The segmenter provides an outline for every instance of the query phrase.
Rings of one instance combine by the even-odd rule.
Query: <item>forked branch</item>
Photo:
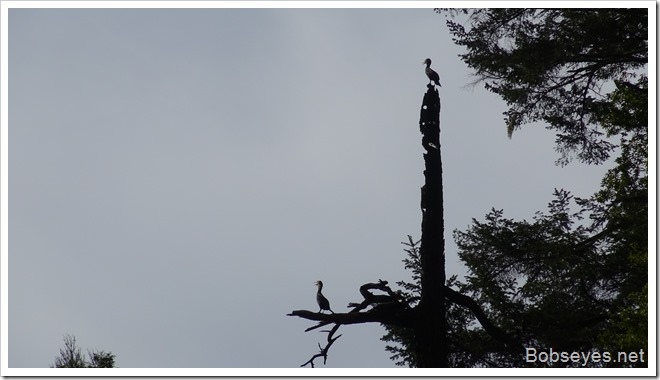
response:
[[[360,286],[360,292],[364,299],[361,303],[349,303],[348,307],[353,308],[347,313],[340,313],[328,314],[303,310],[294,310],[286,316],[295,316],[320,322],[304,331],[308,332],[330,324],[336,324],[328,332],[327,342],[324,348],[319,344],[319,352],[301,366],[310,365],[314,368],[314,359],[322,356],[326,364],[328,351],[331,346],[341,335],[334,337],[335,333],[341,325],[375,322],[392,325],[411,327],[413,322],[412,312],[404,298],[393,291],[388,285],[387,281],[380,280],[376,283],[368,283]],[[379,290],[387,294],[374,294],[371,290]],[[361,311],[371,306],[370,310],[362,312]]]

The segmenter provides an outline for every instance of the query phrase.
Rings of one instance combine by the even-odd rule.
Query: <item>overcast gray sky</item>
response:
[[[325,333],[303,331],[314,323],[285,315],[295,309],[317,310],[314,282],[322,279],[334,312],[347,311],[347,303],[360,300],[359,285],[383,279],[392,282],[410,279],[401,262],[406,235],[420,236],[419,200],[423,169],[419,109],[427,82],[421,62],[429,56],[441,79],[441,117],[448,275],[466,273],[456,256],[451,230],[466,228],[472,218],[481,219],[492,207],[504,209],[506,217],[531,219],[537,210],[545,210],[555,186],[585,197],[597,189],[606,168],[575,163],[563,168],[555,166],[554,135],[539,126],[529,126],[508,139],[502,116],[505,104],[473,81],[444,25],[444,17],[426,9],[9,9],[9,367],[47,367],[58,354],[64,334],[75,334],[80,347],[114,352],[118,367],[297,367],[316,353]],[[380,340],[385,330],[377,325],[342,326],[343,335],[332,347],[326,367],[395,367]]]

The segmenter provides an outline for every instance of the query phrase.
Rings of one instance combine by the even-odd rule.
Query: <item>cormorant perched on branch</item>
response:
[[[431,62],[432,62],[430,58],[428,58],[422,63],[426,65],[425,72],[430,81],[431,82],[435,82],[438,86],[442,87],[439,81],[439,76],[437,72],[430,68]]]
[[[323,285],[322,281],[318,281],[314,284],[318,287],[317,295],[316,296],[317,302],[320,308],[319,313],[323,310],[327,310],[331,312],[331,313],[335,313],[330,309],[330,305],[328,300],[321,292]]]

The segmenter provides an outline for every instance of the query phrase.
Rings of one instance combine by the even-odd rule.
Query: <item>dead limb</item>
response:
[[[332,345],[341,335],[333,336],[341,325],[376,322],[386,324],[410,327],[413,322],[412,312],[404,298],[400,296],[389,288],[387,281],[380,280],[376,283],[368,283],[360,286],[360,292],[364,299],[361,303],[349,303],[348,307],[353,307],[348,313],[340,313],[328,314],[303,310],[294,310],[286,316],[295,316],[314,321],[319,321],[319,323],[306,329],[306,332],[331,324],[335,324],[332,329],[328,331],[327,342],[324,348],[319,344],[319,352],[301,366],[310,365],[314,368],[314,360],[319,357],[323,357],[326,364],[329,349]],[[387,294],[374,294],[372,290],[379,290]],[[371,306],[369,311],[361,311]]]

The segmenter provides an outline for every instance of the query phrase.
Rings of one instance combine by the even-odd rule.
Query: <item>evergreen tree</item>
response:
[[[89,360],[81,353],[81,349],[77,346],[75,336],[66,334],[64,338],[65,347],[60,350],[60,355],[55,359],[55,363],[49,366],[56,368],[115,368],[115,355],[110,352],[102,351],[88,351]]]
[[[431,84],[422,105],[420,123],[426,168],[422,199],[422,239],[417,243],[409,236],[404,263],[413,273],[413,282],[398,282],[404,290],[392,291],[385,280],[364,285],[359,289],[365,301],[350,304],[351,312],[328,315],[299,310],[288,314],[321,322],[306,332],[333,323],[325,346],[305,364],[313,365],[316,357],[327,359],[328,348],[342,335],[334,335],[341,324],[380,322],[388,331],[383,339],[397,364],[415,367],[475,367],[584,366],[583,362],[563,360],[554,363],[525,361],[525,348],[595,354],[600,360],[587,361],[587,366],[647,366],[640,361],[617,362],[618,357],[601,355],[606,351],[647,352],[648,160],[647,112],[648,94],[647,9],[478,9],[457,11],[440,9],[451,17],[447,23],[456,43],[468,50],[461,57],[488,89],[502,96],[509,108],[505,115],[506,130],[511,138],[514,131],[531,122],[541,122],[557,134],[558,163],[563,165],[575,158],[589,164],[603,163],[616,152],[615,167],[608,171],[598,192],[589,198],[577,198],[564,189],[555,189],[547,212],[537,212],[531,221],[505,219],[503,210],[494,209],[481,221],[474,219],[466,231],[453,231],[460,257],[470,272],[464,281],[444,277],[444,226],[439,121],[440,101]],[[465,26],[455,21],[467,14]],[[388,294],[375,296],[369,290],[379,290]]]
[[[509,135],[527,123],[538,121],[557,133],[557,149],[561,154],[559,162],[566,165],[573,155],[586,163],[600,163],[606,160],[616,147],[605,136],[615,131],[605,129],[604,119],[616,111],[618,97],[624,88],[640,100],[646,96],[647,78],[645,72],[648,61],[648,9],[557,9],[501,8],[497,9],[436,10],[453,17],[446,22],[456,44],[465,47],[467,52],[459,56],[475,73],[478,82],[483,82],[487,89],[501,96],[509,107],[504,116]],[[463,25],[457,20],[466,14],[468,25]],[[634,128],[647,128],[645,123]]]
[[[557,149],[561,154],[559,162],[566,165],[572,156],[588,163],[601,163],[616,151],[615,167],[607,172],[597,193],[586,199],[575,198],[568,191],[556,189],[547,213],[537,212],[532,222],[505,219],[503,210],[492,210],[483,221],[474,220],[467,230],[454,232],[461,259],[469,268],[469,275],[459,288],[473,297],[497,324],[510,331],[526,346],[544,350],[590,352],[647,351],[648,161],[648,78],[644,70],[647,60],[647,9],[575,9],[553,10],[526,9],[466,10],[471,22],[469,29],[452,20],[448,24],[457,43],[469,51],[461,56],[488,89],[502,96],[510,108],[505,114],[509,134],[527,122],[540,121],[557,132]],[[471,366],[548,365],[544,363],[529,363],[496,347],[487,348],[482,330],[468,323],[463,329],[459,345],[470,348]],[[616,362],[612,360],[588,363],[594,366],[647,366],[641,362]],[[572,362],[560,362],[553,365],[577,365]]]

